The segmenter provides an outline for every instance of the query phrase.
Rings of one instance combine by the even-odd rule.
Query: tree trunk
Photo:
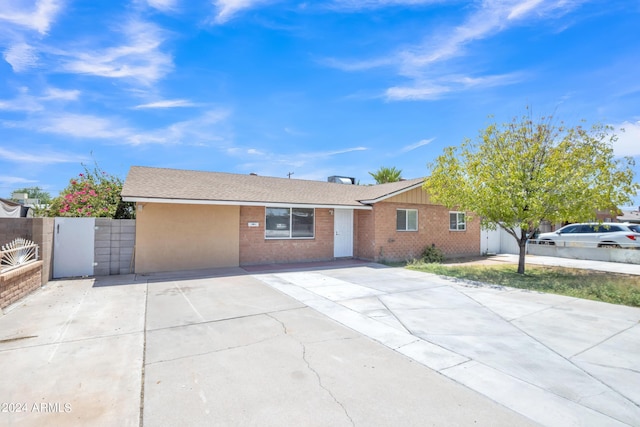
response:
[[[526,245],[526,241],[528,241],[524,238],[520,238],[518,242],[519,246],[519,255],[518,268],[517,273],[520,274],[524,274],[525,272],[525,265]]]

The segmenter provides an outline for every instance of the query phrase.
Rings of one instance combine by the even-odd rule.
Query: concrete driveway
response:
[[[0,317],[0,364],[3,368],[0,395],[0,425],[112,426],[239,425],[353,426],[442,425],[639,425],[640,341],[640,310],[555,296],[501,289],[469,286],[429,275],[374,264],[334,265],[330,268],[284,271],[246,271],[239,269],[145,276],[122,276],[53,282]]]
[[[337,321],[541,424],[550,426],[593,425],[640,425],[640,309],[561,296],[494,286],[480,286],[414,271],[370,264],[346,268],[257,274],[255,277]]]

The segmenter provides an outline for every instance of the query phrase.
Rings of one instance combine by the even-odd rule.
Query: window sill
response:
[[[265,240],[309,240],[313,240],[316,238],[314,237],[265,237]]]

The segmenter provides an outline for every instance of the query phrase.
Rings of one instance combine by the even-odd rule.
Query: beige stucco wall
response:
[[[239,206],[195,205],[145,203],[138,207],[136,225],[135,272],[142,273],[239,266],[239,222],[240,210]]]

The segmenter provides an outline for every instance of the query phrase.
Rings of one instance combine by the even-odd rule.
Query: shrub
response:
[[[69,184],[51,204],[49,210],[49,216],[74,217],[104,217],[120,219],[126,219],[135,218],[135,211],[132,203],[123,202],[120,195],[123,185],[122,180],[103,171],[96,165],[93,170],[89,170],[83,163],[84,172],[69,181]]]
[[[423,251],[420,259],[425,263],[440,263],[444,260],[444,256],[443,252],[432,244],[431,246],[427,246]]]

